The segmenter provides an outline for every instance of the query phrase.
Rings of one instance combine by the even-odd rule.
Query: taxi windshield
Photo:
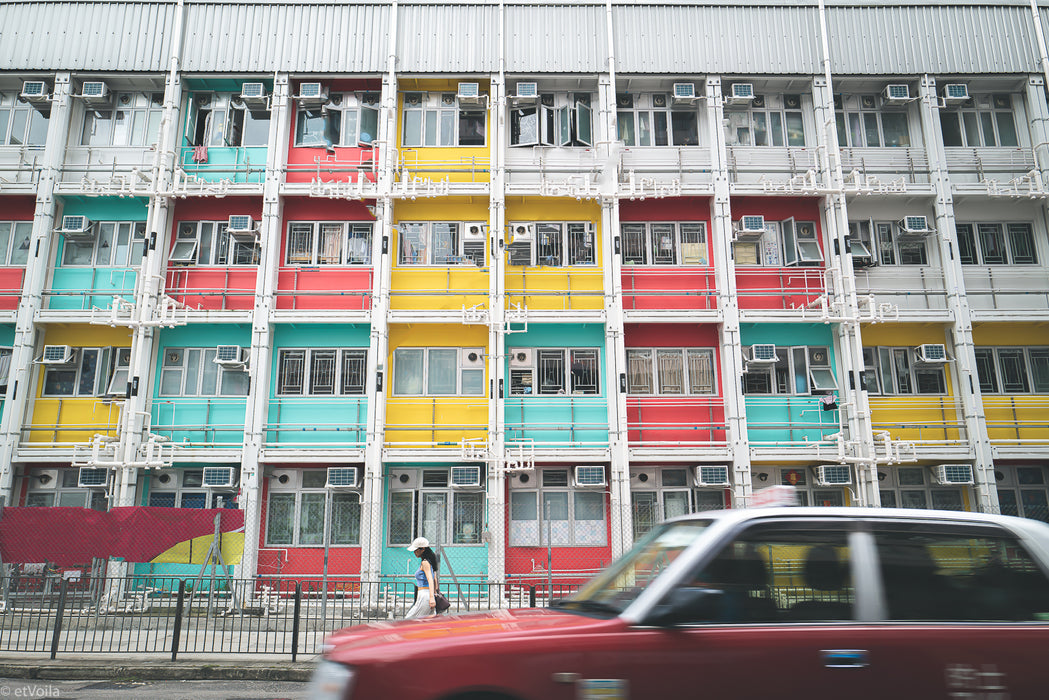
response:
[[[711,524],[713,520],[701,519],[666,523],[655,528],[638,541],[632,549],[601,573],[587,583],[573,597],[553,603],[560,609],[618,615],[686,548],[696,541]]]

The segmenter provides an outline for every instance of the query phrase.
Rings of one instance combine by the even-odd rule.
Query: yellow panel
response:
[[[388,399],[386,423],[386,445],[392,447],[429,446],[457,448],[463,439],[484,441],[487,437],[488,413],[488,403],[485,397],[397,397]]]
[[[389,337],[390,355],[387,359],[392,363],[392,350],[399,347],[486,347],[488,340],[488,332],[486,326],[465,326],[453,324],[394,324],[389,327]]]
[[[99,398],[36,398],[34,403],[28,443],[83,443],[90,442],[96,433],[116,437],[119,417],[122,404],[104,401]]]
[[[1002,446],[1028,444],[1039,442],[1043,444],[1049,443],[1049,426],[1046,419],[1049,414],[1049,397],[1034,395],[1001,396],[991,395],[983,395],[983,402],[989,437],[993,445]]]
[[[505,221],[589,221],[595,224],[596,230],[600,233],[601,212],[599,203],[595,201],[579,201],[573,198],[539,197],[507,197]]]
[[[1001,346],[1012,345],[1016,346],[1033,345],[1049,345],[1049,325],[1042,323],[982,323],[973,325],[973,337],[975,346]]]
[[[464,265],[451,267],[400,268],[393,271],[391,277],[391,296],[390,305],[392,310],[458,310],[475,307],[487,308],[489,279],[488,272],[473,265]]]
[[[947,327],[936,324],[904,324],[881,323],[872,325],[863,325],[861,329],[863,346],[878,346],[911,347],[926,343],[943,344],[947,342]]]
[[[887,429],[893,439],[909,441],[917,444],[938,445],[951,444],[965,441],[964,418],[960,404],[951,397],[908,396],[892,397],[870,397],[873,430],[877,433]]]
[[[395,224],[401,221],[482,221],[487,222],[489,218],[489,208],[488,200],[482,197],[404,200],[395,202]]]
[[[85,325],[68,325],[62,324],[48,327],[44,344],[55,345],[69,345],[75,347],[102,347],[109,346],[130,347],[132,335],[127,328],[112,328],[107,326]]]

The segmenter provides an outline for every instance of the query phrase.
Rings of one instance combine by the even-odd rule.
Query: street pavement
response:
[[[100,681],[68,680],[37,681],[20,679],[0,679],[0,700],[27,698],[36,698],[66,700],[306,700],[309,696],[309,684],[303,682],[283,681],[234,681],[222,680],[200,681],[187,680],[151,681],[117,679]]]
[[[277,681],[304,682],[309,680],[318,657],[312,655],[302,655],[294,662],[286,655],[194,653],[180,654],[173,663],[168,655],[108,653],[58,655],[53,661],[48,653],[17,652],[0,652],[0,683],[9,683],[14,679],[41,681],[87,680],[108,681],[194,681],[213,680],[236,681]],[[23,697],[49,697],[46,695],[23,695]],[[5,698],[0,688],[0,700]]]

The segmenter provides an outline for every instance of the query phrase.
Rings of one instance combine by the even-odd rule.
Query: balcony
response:
[[[984,395],[983,404],[989,438],[996,457],[1030,457],[1034,451],[1043,459],[1049,456],[1049,397],[1033,395],[1002,396]]]
[[[816,304],[828,293],[827,272],[824,268],[736,268],[736,277],[738,304],[743,320],[767,316],[804,318],[804,312],[800,311]]]
[[[97,433],[116,439],[120,426],[120,417],[123,401],[110,401],[97,398],[64,398],[37,398],[33,400],[32,418],[30,423],[21,425],[22,447],[30,449],[51,448],[63,448],[72,449],[75,445],[89,443]]]
[[[979,193],[999,194],[993,190],[999,183],[1007,183],[1012,180],[1023,178],[1036,167],[1033,149],[1024,147],[956,147],[945,147],[946,162],[952,181],[964,191],[970,190]]]
[[[367,440],[367,399],[348,396],[340,399],[310,397],[272,398],[269,403],[268,419],[264,427],[265,435],[264,447],[271,453],[292,450],[354,449],[363,450]]]
[[[604,159],[599,156],[596,149],[586,148],[565,148],[542,146],[508,148],[506,156],[506,186],[508,195],[575,196],[592,197],[597,196],[598,183]]]
[[[308,266],[282,266],[278,271],[278,289],[276,293],[276,306],[278,313],[282,311],[369,311],[372,306],[372,289],[375,270],[370,266],[353,266],[347,267],[325,266],[309,267]]]
[[[965,423],[962,402],[949,396],[920,396],[878,397],[872,396],[869,400],[872,416],[872,427],[875,434],[886,431],[892,440],[903,441],[913,444],[918,457],[968,457],[971,449]]]
[[[536,315],[560,318],[564,312],[576,312],[595,317],[604,311],[605,303],[605,293],[603,287],[603,273],[601,269],[590,267],[554,267],[508,266],[505,275],[505,287],[508,308],[516,308],[532,317]]]
[[[1049,275],[1044,268],[1032,267],[1025,269],[1017,265],[995,266],[964,266],[963,273],[966,295],[975,320],[987,320],[1004,321],[1008,320],[1043,321],[1049,320]]]
[[[64,162],[56,187],[56,193],[71,195],[82,194],[90,196],[149,196],[153,187],[152,176],[153,167],[157,164],[157,153],[154,147],[94,147],[80,146],[67,148]]]
[[[810,184],[798,186],[796,194],[805,193],[806,188],[814,190],[816,185],[817,159],[817,149],[813,147],[770,147],[728,146],[728,169],[734,193],[762,193],[770,190],[786,192],[785,188],[795,189],[792,185],[799,176],[809,176]]]
[[[631,452],[635,456],[679,453],[683,451],[693,456],[692,450],[704,448],[727,448],[728,438],[723,398],[714,396],[663,396],[659,397],[627,397],[628,438]]]
[[[854,190],[870,194],[896,192],[931,192],[931,181],[927,154],[924,148],[901,147],[895,148],[844,148],[840,149],[841,167],[845,178],[847,190]]]
[[[621,195],[630,199],[703,194],[711,193],[713,188],[712,163],[709,147],[686,147],[643,148],[635,147],[625,149],[622,156],[619,190]]]
[[[44,152],[44,146],[36,146],[0,147],[0,193],[7,194],[35,194],[42,167]]]
[[[192,309],[207,311],[253,311],[258,270],[256,266],[231,266],[216,267],[176,266],[169,268],[166,278],[165,292],[178,302]]]
[[[260,191],[264,180],[267,161],[267,147],[206,147],[182,146],[179,153],[179,164],[176,170],[174,189],[176,195],[217,194]]]
[[[50,311],[89,310],[95,308],[103,309],[111,307],[115,295],[128,302],[133,302],[138,272],[138,268],[74,267],[63,267],[54,270],[50,288],[44,291],[43,309]]]
[[[823,410],[820,396],[766,396],[748,395],[745,400],[748,436],[752,449],[757,451],[758,455],[770,457],[789,455],[799,452],[810,458],[818,457],[821,450],[829,454],[837,449],[834,436],[842,433],[839,410]]]
[[[442,320],[461,320],[464,309],[486,309],[488,304],[489,276],[487,267],[478,267],[471,258],[463,258],[457,264],[437,267],[397,267],[391,275],[390,312],[413,311],[450,312],[441,316]]]
[[[855,271],[857,295],[874,295],[876,304],[887,304],[898,308],[900,319],[917,320],[927,319],[942,321],[949,320],[946,287],[943,270],[938,267],[915,265],[901,266],[880,266],[860,268]]]
[[[167,438],[168,442],[184,449],[205,448],[240,448],[243,443],[246,397],[188,397],[184,398],[154,398],[151,405],[151,433]]]
[[[713,268],[647,267],[638,267],[623,265],[621,278],[624,311],[629,321],[657,320],[676,316],[689,317],[699,314],[716,318],[720,309]]]
[[[486,442],[488,438],[488,400],[484,397],[461,397],[455,396],[419,397],[392,397],[387,400],[387,415],[384,448],[389,452],[406,456],[425,457],[428,450],[431,457],[443,456],[452,459],[459,459],[459,453],[464,441]]]
[[[505,438],[508,443],[525,441],[534,444],[537,456],[542,457],[544,453],[549,456],[563,450],[606,452],[609,444],[608,399],[602,396],[556,395],[552,396],[508,397],[504,405],[504,418]]]

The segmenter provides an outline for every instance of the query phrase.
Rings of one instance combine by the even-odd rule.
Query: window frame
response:
[[[819,396],[838,391],[837,376],[830,351],[830,346],[818,345],[781,346],[776,345],[777,363],[748,363],[742,386],[744,396]],[[751,375],[761,375],[767,378],[769,391],[756,391],[748,388]],[[831,382],[827,383],[817,379],[814,370],[826,370],[825,374],[819,375],[824,379],[830,378]],[[751,345],[741,347],[745,357],[749,356]],[[804,382],[805,391],[798,391],[799,380]],[[820,360],[818,354],[821,350],[826,354],[826,360]]]
[[[714,347],[630,347],[626,348],[627,360],[627,396],[718,396],[717,367],[715,363],[716,355]],[[666,354],[674,353],[680,355],[682,371],[681,391],[677,392],[662,390],[670,383],[659,378],[664,374],[660,359],[661,353]],[[706,357],[709,364],[710,381],[708,390],[696,390],[697,385],[693,377],[694,364],[689,361],[690,356]],[[648,384],[649,390],[644,392],[644,385],[638,383],[640,373],[646,374],[649,380]]]
[[[872,395],[891,396],[950,396],[950,388],[944,363],[926,363],[920,362],[915,348],[895,346],[864,346],[861,351],[864,362],[864,375],[868,393]],[[923,375],[937,375],[944,391],[935,392],[921,391]],[[891,391],[885,391],[887,380],[891,382]],[[868,364],[869,359],[874,365]]]
[[[971,96],[968,102],[958,107],[948,107],[940,111],[940,136],[944,146],[948,148],[1020,148],[1020,133],[1016,126],[1016,120],[1013,108],[1013,95],[1005,94],[987,95]],[[1005,117],[1009,120],[1012,135],[1016,143],[1002,143],[1002,121]],[[957,140],[952,129],[950,139],[947,129],[949,125],[957,127]],[[993,137],[994,143],[988,143],[988,135]]]
[[[258,128],[250,129],[246,126],[249,120],[264,122],[270,122],[271,112],[267,110],[253,110],[247,107],[236,93],[201,90],[189,94],[188,101],[185,138],[188,145],[194,147],[206,146],[208,148],[259,148],[268,147],[269,139],[269,127],[267,123],[265,129]],[[247,134],[257,135],[265,132],[265,139],[260,142],[244,143]],[[205,106],[201,98],[206,96],[210,98]]]
[[[391,481],[390,496],[386,509],[387,523],[395,523],[395,494],[408,494],[411,517],[410,531],[401,541],[401,534],[388,525],[385,539],[387,546],[395,547],[408,545],[418,536],[425,536],[434,544],[442,547],[479,546],[483,541],[483,531],[487,522],[487,504],[485,496],[486,470],[480,465],[481,476],[478,487],[457,487],[451,485],[451,467],[437,468],[421,468],[416,470],[415,485],[403,486]],[[444,512],[436,534],[425,522],[426,514],[423,506],[426,495],[444,496]],[[474,518],[465,517],[465,510],[472,500],[475,509]],[[468,524],[474,525],[473,534],[468,534],[464,528]],[[398,516],[396,521],[400,522],[404,519]],[[443,473],[444,479],[437,478]],[[459,466],[477,466],[473,465],[454,465]]]
[[[40,393],[41,398],[83,398],[90,397],[101,398],[109,396],[108,390],[117,369],[116,363],[121,350],[130,350],[128,346],[107,346],[81,347],[74,348],[74,361],[65,365],[45,365]],[[70,392],[49,390],[49,382],[60,382],[69,383]],[[90,367],[85,366],[89,354],[95,357]],[[69,379],[60,379],[58,375],[73,373]],[[85,386],[85,382],[90,383],[90,391]],[[98,371],[101,364],[103,371]]]
[[[53,489],[30,488],[27,490],[25,503],[27,507],[81,507],[103,512],[108,512],[108,499],[106,490],[83,488],[78,486],[79,476],[79,467],[60,467],[58,481]],[[63,494],[75,496],[82,495],[82,502],[78,505],[61,504]],[[34,496],[47,496],[52,495],[51,504],[35,504],[31,502]],[[28,478],[32,478],[32,474]]]
[[[487,395],[486,371],[486,362],[480,368],[464,364],[465,351],[478,348],[442,346],[403,346],[393,349],[393,367],[391,387],[391,395],[395,397],[422,396],[471,397],[483,397]],[[456,350],[456,389],[454,393],[429,391],[433,380],[431,376],[431,365],[439,361],[438,354]],[[421,371],[418,379],[421,389],[421,393],[412,393],[399,388],[412,379],[403,375],[404,368],[409,361],[407,353],[422,352]],[[482,373],[477,393],[465,393],[467,377],[475,377],[476,372]]]
[[[515,242],[507,246],[507,267],[548,267],[563,268],[580,267],[593,268],[599,266],[598,255],[596,225],[589,221],[515,221],[514,224],[521,223],[531,224],[534,230],[533,240],[525,241],[528,247],[528,264],[520,264],[521,248],[522,242]]]
[[[95,148],[148,147],[156,144],[160,137],[160,125],[163,114],[164,102],[164,92],[119,92],[114,95],[112,107],[105,109],[84,108],[79,140],[77,146],[85,148]],[[103,135],[98,134],[101,121],[111,121]],[[117,126],[118,114],[124,114],[118,119],[126,119],[126,126],[119,130]],[[125,134],[120,143],[115,143],[120,130]],[[137,128],[137,122],[142,124],[141,129]]]
[[[460,106],[455,92],[429,92],[414,90],[401,91],[401,103],[402,107],[400,123],[401,131],[400,138],[401,146],[407,148],[484,148],[488,147],[488,111],[487,107]],[[478,134],[468,135],[463,133],[465,122],[469,121],[475,130],[478,114],[480,118],[481,143],[463,143],[464,140],[477,138]],[[411,139],[416,129],[408,121],[418,114],[418,144]],[[418,102],[410,102],[410,96],[418,95]]]
[[[663,92],[642,92],[638,93],[616,93],[616,115],[617,137],[626,147],[661,148],[697,147],[701,145],[700,128],[700,113],[695,105],[675,105],[670,94]],[[673,117],[688,114],[691,118],[691,131],[677,129]],[[641,125],[647,121],[647,138],[642,138],[645,131]],[[661,139],[660,129],[664,130],[662,136],[667,143],[659,143]]]
[[[27,265],[29,251],[31,246],[33,221],[0,220],[0,266],[23,267]],[[15,258],[26,258],[19,261]]]
[[[365,396],[367,388],[367,383],[365,378],[367,366],[367,348],[311,347],[291,348],[285,347],[279,349],[277,354],[275,392],[275,396],[301,396],[305,397],[330,396]],[[324,355],[332,355],[332,390],[328,392],[314,391],[315,364],[322,362]],[[286,366],[295,359],[295,355],[301,356],[302,370],[297,391],[294,384],[289,384]],[[351,385],[347,385],[347,362],[358,362],[360,366],[359,378]]]
[[[0,98],[0,147],[12,147],[38,149],[43,149],[46,145],[46,138],[49,125],[49,115],[44,114],[29,104],[18,100],[17,90],[5,90]],[[15,132],[19,128],[22,134],[16,137]]]
[[[572,476],[572,468],[548,468],[535,469],[535,486],[528,488],[511,488],[509,503],[509,547],[548,546],[546,520],[544,512],[547,502],[546,495],[565,494],[565,505],[566,519],[549,518],[551,525],[556,522],[566,522],[567,542],[549,542],[549,546],[566,547],[604,547],[608,545],[608,526],[609,508],[605,496],[607,488],[588,488],[574,486]],[[579,522],[593,522],[598,519],[579,517],[579,495],[597,496],[601,505],[600,527],[595,530],[596,541],[585,541]],[[521,498],[523,494],[533,494],[535,498],[535,519],[537,532],[535,537],[523,536],[515,531],[514,522],[532,522],[532,518],[527,519],[515,518],[515,501]],[[547,472],[564,472],[566,479],[564,485],[546,484]]]
[[[258,266],[261,254],[261,242],[257,241],[251,245],[235,240],[227,231],[229,221],[185,220],[176,223],[175,243],[169,256],[169,263],[200,267],[213,267],[222,266],[245,267]],[[174,254],[180,242],[188,244],[193,240],[193,262],[170,261],[170,256]],[[244,255],[250,255],[251,261],[246,263]],[[207,261],[201,262],[201,255],[207,256]]]
[[[169,346],[163,348],[163,358],[160,362],[160,375],[156,391],[158,397],[182,398],[189,397],[243,397],[248,395],[248,375],[246,369],[231,369],[214,362],[216,347],[197,347]],[[189,374],[187,360],[191,353],[196,353],[198,359],[195,361],[197,372],[193,392],[187,393]],[[165,375],[178,375],[179,393],[167,392],[167,381]],[[214,393],[205,393],[200,389],[210,382],[209,375],[205,370],[215,366],[214,383]],[[237,387],[238,383],[242,384],[243,393],[232,393],[224,390],[228,387]],[[168,363],[174,353],[181,353],[178,365]],[[235,378],[227,375],[240,375]]]
[[[155,481],[157,476],[155,472],[150,476],[147,505],[153,507],[196,508],[204,509],[219,508],[218,499],[223,498],[221,509],[238,509],[237,497],[238,493],[237,487],[222,489],[213,489],[203,486],[203,467],[200,468],[176,468],[177,480],[174,485],[165,485]],[[165,495],[172,494],[174,501],[172,505],[161,504],[152,502],[154,495]],[[200,505],[185,505],[186,497],[198,497],[204,495],[204,502]],[[193,483],[186,483],[192,478]],[[218,466],[231,466],[223,464]]]
[[[781,148],[791,148],[806,147],[808,138],[805,127],[805,117],[799,96],[797,109],[778,106],[786,101],[787,95],[758,95],[750,105],[744,108],[730,108],[725,110],[725,132],[727,145],[734,147]],[[797,141],[797,135],[788,124],[795,120],[800,120],[800,142]],[[764,133],[763,143],[757,143],[759,133]],[[778,130],[781,143],[777,143],[774,128]],[[758,129],[758,122],[764,120],[764,129]],[[745,134],[745,143],[740,141],[740,136]],[[778,119],[779,123],[778,128],[772,125]]]
[[[862,103],[858,108],[835,107],[835,120],[840,148],[906,148],[911,146],[909,116],[905,110],[895,109],[896,110],[881,109],[876,106],[865,108]],[[886,144],[885,116],[902,117],[904,130],[905,143]],[[874,118],[874,127],[878,141],[875,145],[870,145],[871,125],[868,121],[870,117]],[[866,95],[860,98],[865,98],[877,106],[877,97]],[[858,124],[853,124],[853,118],[858,119]],[[855,143],[857,134],[861,143]]]
[[[725,494],[725,487],[712,487],[702,488],[692,485],[692,467],[677,466],[673,467],[638,468],[638,472],[652,470],[656,473],[655,483],[631,484],[631,506],[634,542],[658,523],[680,514],[667,508],[667,495],[686,493],[687,503],[686,513],[695,513],[710,510],[719,510],[729,507]],[[651,522],[646,522],[638,516],[639,503],[636,497],[643,494],[655,494],[656,511]],[[683,484],[668,484],[665,474],[683,471]],[[716,496],[720,502],[715,504],[713,498],[706,503],[700,503],[701,497]]]
[[[525,105],[508,104],[509,146],[515,148],[542,146],[549,147],[593,147],[593,136],[592,93],[581,92],[557,93],[543,92],[535,104]],[[522,129],[522,123],[529,118],[534,119],[534,128]]]
[[[443,221],[401,221],[396,224],[397,238],[397,266],[410,267],[448,267],[466,265],[486,267],[488,243],[487,224],[483,222]],[[466,239],[466,227],[472,224],[479,224],[485,226],[485,234],[482,241]],[[416,252],[407,247],[416,243],[420,244]],[[416,263],[415,258],[424,258]]]
[[[680,222],[623,222],[620,227],[621,247],[621,259],[624,266],[650,267],[683,266],[708,267],[710,263],[709,246],[707,236],[707,225],[705,221]],[[672,260],[663,259],[657,261],[657,236],[665,236],[668,232],[672,237]],[[686,256],[683,246],[698,245],[703,252],[698,262],[685,262]],[[696,237],[696,241],[685,241],[686,235]],[[637,239],[636,245],[631,239]],[[664,229],[671,226],[669,231]]]
[[[298,267],[371,265],[371,252],[374,222],[360,221],[287,221],[284,251],[284,265]],[[322,255],[321,250],[325,234],[333,231],[338,228],[338,261],[332,261],[330,255]],[[297,253],[293,256],[293,235],[301,235],[309,238],[309,250]],[[352,243],[359,240],[364,240],[364,256],[351,254]]]
[[[373,147],[377,137],[380,106],[379,108],[379,91],[357,91],[350,92],[330,93],[328,104],[318,108],[306,108],[300,104],[296,106],[294,121],[294,148]],[[317,114],[308,118],[320,118],[323,122],[319,139],[305,140],[305,123],[303,116]],[[368,135],[371,139],[362,139]],[[332,134],[338,137],[332,139]],[[364,130],[371,127],[371,131]]]
[[[508,397],[538,397],[549,398],[557,396],[602,396],[600,347],[545,347],[519,348],[507,349],[507,352],[529,349],[533,359],[528,367],[516,366],[509,368],[508,379],[509,384]],[[572,369],[578,356],[579,362],[592,363],[593,385],[583,389],[579,389]],[[540,364],[545,357],[550,364],[550,371],[544,372],[544,366]],[[531,377],[529,382],[518,382],[517,378]],[[560,363],[560,372],[556,371],[556,365]],[[529,391],[524,391],[524,387],[530,387]]]
[[[802,221],[789,217],[783,220],[766,220],[764,233],[757,239],[732,241],[732,256],[735,267],[748,269],[761,268],[813,267],[819,267],[825,264],[825,260],[820,231],[817,222],[809,220]],[[811,226],[811,233],[806,234],[804,239],[799,238],[796,233],[803,226]],[[814,246],[819,258],[811,256],[812,246]],[[802,247],[803,242],[811,245]],[[789,259],[787,253],[789,249],[790,253]],[[802,252],[807,248],[809,252]]]
[[[81,261],[77,257],[85,254],[89,247],[67,239],[63,240],[61,267],[66,268],[88,267],[97,268],[137,268],[141,263],[146,243],[146,221],[98,221],[92,222],[96,234],[90,245],[90,259]]]
[[[1023,394],[1040,395],[1049,394],[1049,346],[981,346],[975,348],[977,372],[981,393],[993,395],[1016,395]],[[1006,365],[1002,358],[1004,353],[1018,354],[1022,364],[1016,367],[1022,370],[1022,375],[1006,382]],[[1046,367],[1041,376],[1038,370],[1039,363]],[[985,374],[989,368],[995,370],[993,375]],[[1018,382],[1021,388],[1016,388]]]
[[[958,240],[959,255],[961,264],[971,266],[1026,265],[1036,266],[1040,264],[1038,253],[1038,247],[1034,232],[1034,228],[1031,222],[983,222],[956,222],[956,233]],[[989,234],[997,239],[1000,254],[989,261],[987,247]],[[1030,252],[1030,260],[1025,256],[1017,256],[1018,243],[1022,237],[1026,241],[1020,245],[1025,245]]]
[[[362,547],[361,519],[362,509],[362,495],[359,489],[329,488],[324,485],[327,478],[326,468],[297,469],[298,475],[286,485],[276,486],[272,480],[267,496],[265,522],[265,547],[325,548],[325,540],[332,547]],[[312,503],[316,506],[318,495],[324,495],[322,516],[323,526],[320,532],[320,542],[304,542],[303,525],[304,511],[310,504],[304,502],[307,496],[313,496]],[[273,507],[275,498],[285,501],[291,499],[291,542],[275,541],[271,538],[275,524]],[[344,496],[348,506],[356,505],[356,524],[350,523],[350,541],[334,541],[336,506],[336,498]],[[307,472],[310,476],[323,477],[309,480],[321,485],[306,485]]]

